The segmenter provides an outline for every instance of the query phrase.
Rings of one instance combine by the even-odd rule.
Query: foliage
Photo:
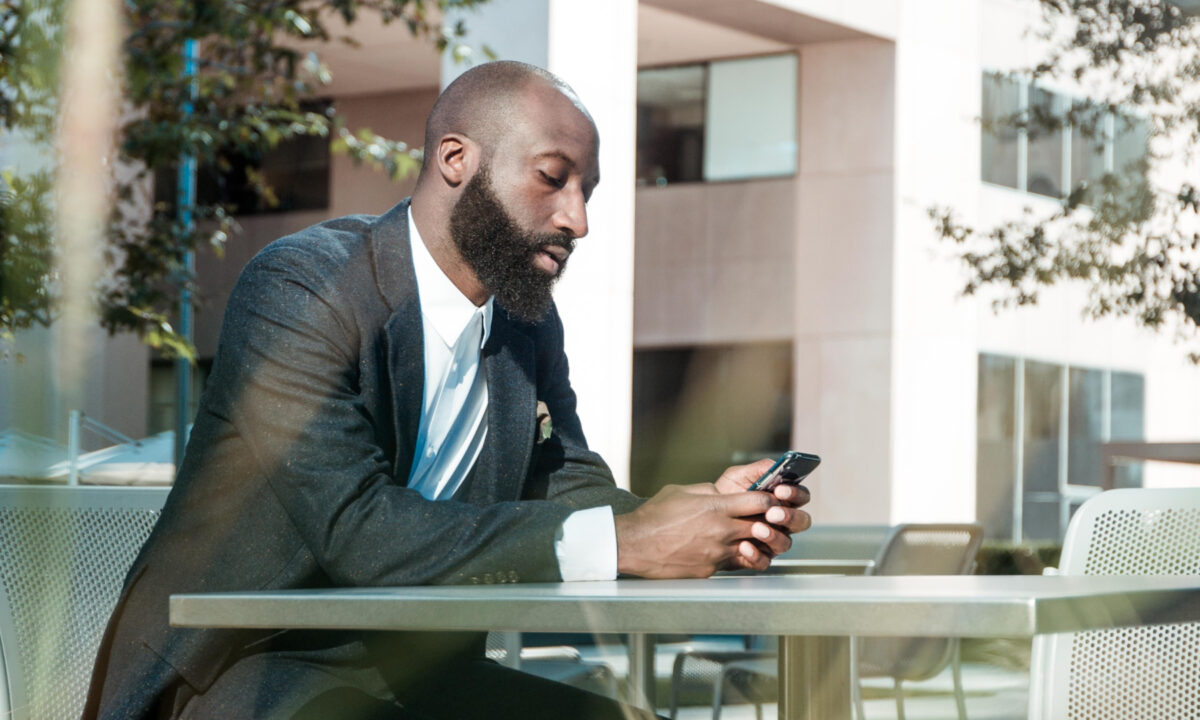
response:
[[[439,51],[459,52],[463,27],[445,27],[437,20],[449,9],[473,7],[487,0],[216,0],[208,3],[179,0],[126,0],[123,4],[127,34],[122,43],[124,108],[117,138],[118,156],[111,165],[129,171],[113,175],[114,206],[104,256],[108,267],[96,296],[102,325],[111,331],[132,330],[169,354],[190,352],[168,319],[193,279],[184,258],[201,243],[219,250],[240,232],[229,204],[199,202],[190,208],[196,223],[182,223],[173,203],[154,202],[152,172],[173,169],[188,155],[201,165],[227,171],[238,157],[257,157],[287,139],[305,135],[330,138],[334,149],[398,179],[418,168],[421,151],[363,129],[351,134],[334,110],[311,112],[301,102],[316,95],[332,78],[316,53],[295,49],[299,41],[355,42],[330,30],[340,18],[349,28],[358,17],[371,13],[386,23],[401,23],[412,35],[425,38]],[[54,321],[56,307],[53,217],[53,169],[19,176],[8,172],[0,183],[0,335]],[[0,134],[14,133],[44,147],[51,143],[56,128],[59,54],[63,51],[63,14],[68,0],[0,0]],[[184,50],[186,40],[196,40],[199,48],[195,76],[186,73]],[[261,177],[250,174],[261,197],[269,204],[275,197]]]
[[[1200,138],[1200,21],[1168,0],[1039,0],[1043,22],[1036,34],[1050,49],[1044,61],[1022,72],[1033,81],[1046,80],[1086,88],[1089,94],[1058,113],[1038,107],[984,125],[984,132],[1026,132],[1031,138],[1069,126],[1089,140],[1106,137],[1105,115],[1115,116],[1115,132],[1129,129],[1135,117],[1147,126],[1150,150],[1145,166],[1119,168],[1075,184],[1052,213],[1040,215],[1030,210],[993,228],[975,228],[966,223],[950,208],[933,208],[928,211],[940,236],[954,243],[971,276],[963,291],[969,295],[989,286],[998,289],[995,309],[1036,303],[1041,289],[1063,281],[1078,281],[1087,287],[1089,300],[1085,312],[1091,316],[1126,315],[1153,329],[1171,328],[1182,336],[1194,337],[1200,322],[1200,236],[1197,232],[1200,194],[1193,179],[1173,179],[1156,172],[1167,155],[1195,167]],[[1193,352],[1190,359],[1200,362],[1200,353]]]

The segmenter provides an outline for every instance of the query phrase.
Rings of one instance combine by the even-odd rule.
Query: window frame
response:
[[[977,358],[989,357],[1013,360],[1012,436],[1013,472],[1012,520],[1010,540],[1014,543],[1025,543],[1024,504],[1029,501],[1058,503],[1058,540],[1064,536],[1074,507],[1103,491],[1099,485],[1082,485],[1070,483],[1070,374],[1072,370],[1100,371],[1103,375],[1101,413],[1102,422],[1099,443],[1112,442],[1113,397],[1112,382],[1114,373],[1127,373],[1145,379],[1145,373],[1137,370],[1087,366],[1036,358],[980,351]],[[1056,366],[1059,374],[1059,392],[1057,454],[1057,480],[1055,492],[1040,491],[1026,493],[1025,488],[1025,368],[1027,361]],[[977,379],[976,403],[980,401],[979,384]],[[1145,395],[1142,400],[1143,425],[1145,416]],[[976,430],[976,443],[978,448],[979,434]]]
[[[994,182],[984,179],[982,144],[982,136],[989,131],[981,127],[980,172],[980,181],[982,185],[1011,192],[1019,192],[1053,202],[1064,203],[1074,190],[1077,184],[1073,175],[1073,150],[1072,146],[1074,126],[1064,120],[1063,127],[1058,131],[1061,135],[1061,167],[1063,192],[1058,197],[1028,191],[1029,130],[1022,126],[1017,127],[1017,152],[1016,187]],[[1059,90],[1051,86],[1035,82],[1027,75],[983,67],[980,74],[982,107],[982,86],[989,76],[1002,77],[1018,84],[1018,106],[1015,113],[1019,117],[1028,113],[1031,90],[1035,88],[1053,95],[1059,111],[1065,116],[1067,110],[1075,100],[1086,99],[1079,95]],[[1114,167],[1117,136],[1117,113],[1108,110],[1104,112],[1103,129],[1103,174],[1116,174],[1120,170]],[[1139,113],[1124,111],[1135,122],[1148,120]],[[1145,151],[1147,159],[1151,156],[1148,145]]]

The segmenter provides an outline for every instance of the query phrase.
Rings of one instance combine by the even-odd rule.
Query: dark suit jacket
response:
[[[231,295],[213,368],[176,483],[156,527],[130,571],[101,646],[85,717],[132,719],[150,715],[180,680],[202,693],[237,656],[254,652],[268,632],[168,628],[168,596],[175,592],[560,580],[553,540],[564,519],[578,508],[612,504],[617,513],[632,509],[639,501],[616,487],[602,459],[587,449],[569,381],[560,320],[555,310],[536,325],[519,323],[498,307],[483,355],[489,394],[487,441],[472,473],[452,501],[429,502],[405,485],[414,453],[424,381],[422,323],[411,259],[406,200],[381,217],[355,216],[331,220],[270,244],[247,265]],[[553,419],[554,437],[535,446],[536,402],[546,401]]]

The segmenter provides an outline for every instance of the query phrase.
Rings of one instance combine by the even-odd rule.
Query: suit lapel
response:
[[[385,325],[385,349],[387,368],[385,376],[391,378],[392,410],[396,448],[393,467],[398,481],[405,482],[411,467],[420,421],[420,410],[423,402],[424,364],[423,328],[408,229],[409,200],[405,200],[377,219],[372,227],[371,240],[376,281],[392,313]]]
[[[483,352],[483,359],[488,385],[488,429],[486,439],[474,469],[458,496],[476,504],[519,499],[532,452],[536,417],[536,368],[533,342],[499,308],[493,318],[491,334]]]

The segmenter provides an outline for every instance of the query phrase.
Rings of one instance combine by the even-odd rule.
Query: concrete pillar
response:
[[[892,507],[892,285],[895,202],[894,83],[895,43],[886,40],[856,39],[801,46],[799,93],[799,162],[796,209],[795,302],[795,388],[793,446],[821,454],[825,461],[810,485],[815,493],[811,512],[822,523],[889,523]]]
[[[938,239],[928,213],[930,206],[951,206],[971,217],[978,205],[980,181],[980,96],[978,3],[958,0],[917,0],[902,3],[896,58],[896,136],[903,139],[896,148],[897,196],[894,257],[892,394],[893,450],[891,464],[893,497],[892,522],[968,521],[975,519],[977,355],[976,302],[960,297],[964,275],[949,243]]]
[[[628,488],[631,419],[633,263],[636,129],[636,72],[637,0],[583,3],[572,0],[495,0],[474,11],[451,14],[451,22],[461,19],[468,29],[467,43],[476,49],[472,59],[483,63],[483,44],[501,59],[521,60],[554,72],[573,87],[596,120],[601,138],[600,161],[602,179],[589,204],[589,236],[579,243],[569,269],[556,290],[556,298],[566,329],[566,349],[571,362],[571,381],[579,400],[579,413],[591,447],[607,459],[620,485]],[[442,79],[443,88],[466,68],[448,57],[443,60]]]

